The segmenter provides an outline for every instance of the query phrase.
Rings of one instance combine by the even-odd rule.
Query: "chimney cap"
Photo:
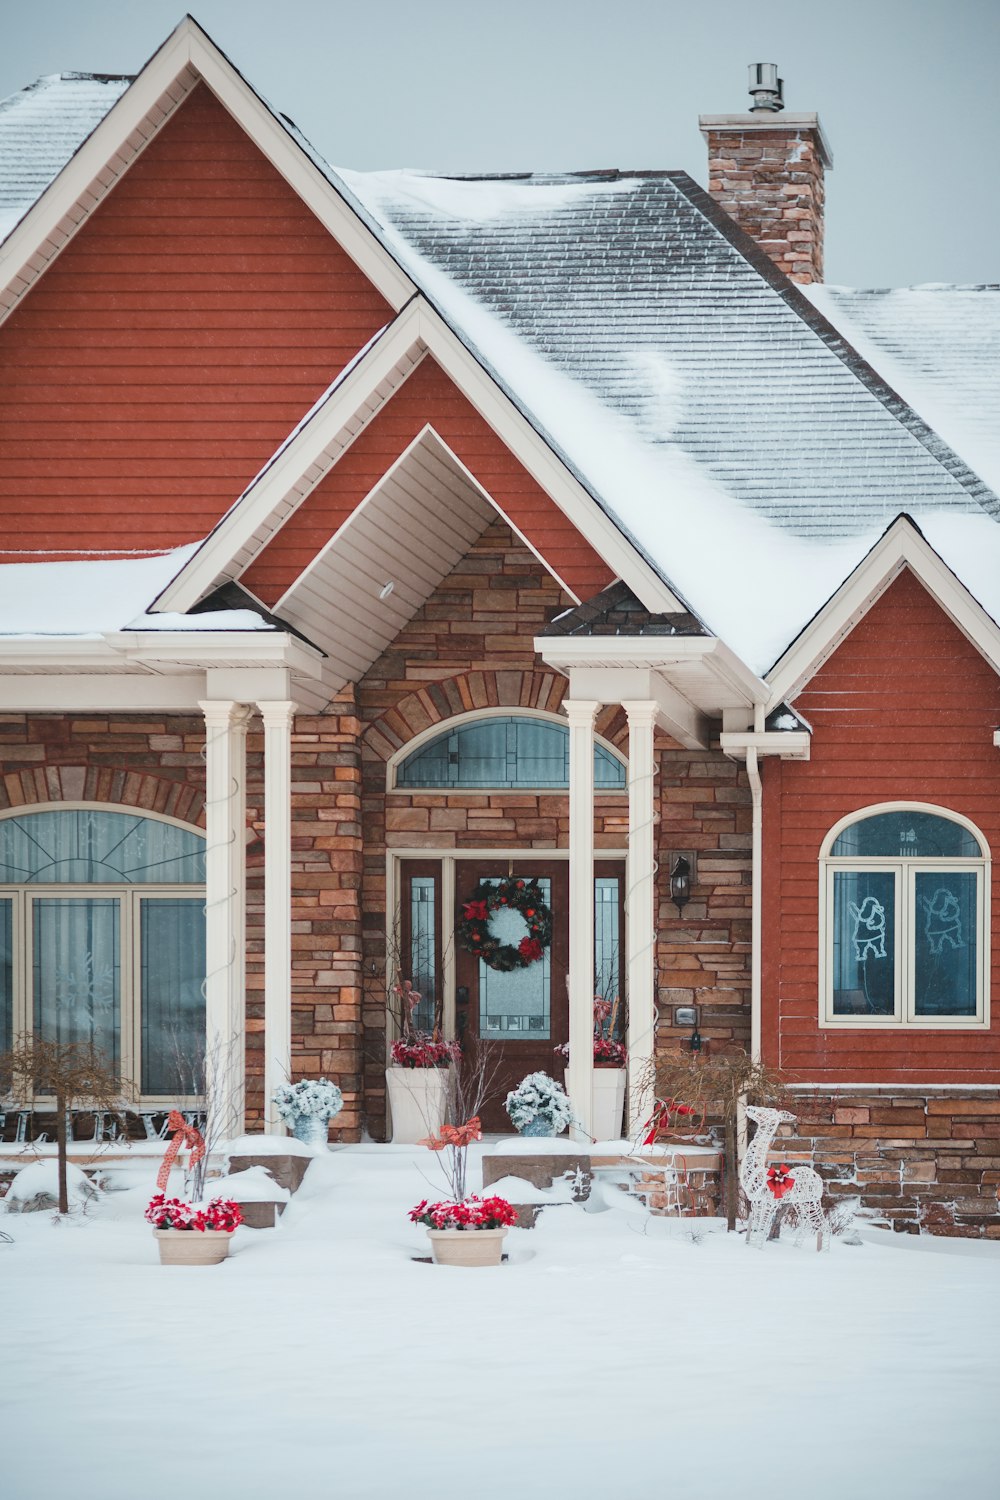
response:
[[[761,111],[775,113],[784,110],[783,81],[778,75],[777,65],[773,63],[756,63],[748,66],[749,83],[748,90],[754,101],[751,107],[751,112]]]

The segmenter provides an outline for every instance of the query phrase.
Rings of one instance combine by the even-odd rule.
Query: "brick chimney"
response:
[[[755,64],[750,67],[750,91],[755,103],[747,114],[699,116],[699,125],[707,141],[709,162],[708,192],[793,281],[806,284],[823,280],[824,174],[834,163],[817,114],[783,114],[783,86],[774,64]]]

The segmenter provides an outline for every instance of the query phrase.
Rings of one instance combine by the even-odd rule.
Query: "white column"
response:
[[[231,1137],[243,1133],[245,1109],[245,855],[246,800],[245,783],[247,706],[230,700],[216,700],[200,703],[206,724],[206,1012],[210,1102],[215,1118],[213,1132],[219,1137]]]
[[[567,1073],[568,1090],[578,1125],[572,1132],[577,1139],[592,1138],[594,943],[594,723],[600,703],[590,700],[565,700],[563,705],[569,721],[569,1058]]]
[[[657,710],[655,702],[641,701],[624,703],[629,729],[628,789],[629,799],[628,871],[626,905],[626,942],[628,985],[628,1129],[631,1136],[651,1114],[653,1097],[652,1072],[655,1047],[656,926],[654,733]]]
[[[291,700],[259,701],[264,733],[265,891],[264,918],[265,956],[264,1013],[264,1092],[266,1131],[271,1135],[287,1133],[271,1100],[276,1086],[291,1079],[291,734],[296,705]]]

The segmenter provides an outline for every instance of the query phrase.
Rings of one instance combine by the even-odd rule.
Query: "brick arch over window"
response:
[[[0,778],[0,810],[63,802],[105,804],[130,807],[142,812],[158,813],[195,826],[204,826],[204,790],[187,783],[121,768],[60,765],[11,771]]]
[[[459,675],[428,685],[404,697],[370,726],[364,736],[365,749],[386,761],[419,734],[458,715],[488,709],[533,710],[558,714],[568,687],[567,679],[560,674],[544,671],[482,670]],[[610,743],[626,748],[627,723],[624,711],[616,704],[602,710],[597,719],[597,732]]]

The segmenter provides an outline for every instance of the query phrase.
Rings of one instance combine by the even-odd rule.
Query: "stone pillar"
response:
[[[750,113],[699,117],[699,124],[708,146],[708,193],[793,281],[805,284],[823,281],[825,169],[832,169],[832,158],[817,114]]]
[[[591,1139],[593,1066],[594,930],[594,725],[599,703],[594,700],[565,700],[563,705],[569,721],[569,1060],[567,1072],[568,1091],[578,1123],[572,1133],[576,1139]]]
[[[259,702],[264,732],[265,893],[264,912],[264,1114],[267,1134],[286,1134],[271,1098],[277,1085],[291,1078],[291,734],[296,705],[290,700]]]
[[[624,702],[629,728],[628,783],[629,807],[628,862],[626,909],[626,934],[628,1017],[628,1093],[627,1128],[630,1135],[651,1115],[653,1098],[652,1069],[655,1050],[655,995],[656,979],[655,782],[654,737],[657,708],[655,701]]]
[[[229,1138],[243,1133],[245,1110],[245,959],[246,901],[245,854],[246,804],[245,777],[248,707],[229,699],[200,702],[206,725],[206,1026],[207,1030],[206,1089],[217,1135]]]

